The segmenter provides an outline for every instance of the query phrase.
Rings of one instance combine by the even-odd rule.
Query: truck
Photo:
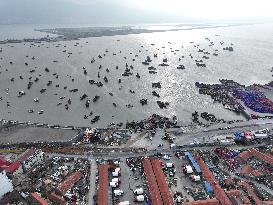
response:
[[[143,202],[145,199],[144,195],[139,195],[135,197],[134,200],[136,202]]]
[[[121,202],[117,205],[130,205],[130,202],[128,201],[124,201],[122,202]]]
[[[257,139],[261,139],[268,138],[268,135],[265,133],[254,133],[255,138]]]
[[[201,180],[201,177],[198,175],[191,175],[191,177],[192,181],[197,182]]]
[[[110,186],[113,188],[114,188],[118,187],[118,183],[116,182],[110,182]]]
[[[117,160],[113,162],[115,165],[119,165],[121,163],[119,162],[121,161]],[[118,169],[120,169],[119,167]]]
[[[174,143],[170,145],[170,148],[175,148],[176,147],[176,143],[175,145]]]
[[[169,155],[165,154],[165,156],[164,154],[162,158],[166,160],[170,160],[171,158]]]
[[[116,183],[120,184],[120,179],[118,178],[114,178],[113,177],[112,182],[116,182]]]
[[[119,189],[115,189],[114,192],[114,196],[121,196],[125,193],[123,191]]]
[[[143,188],[138,188],[134,190],[134,194],[138,195],[142,195],[144,192]]]
[[[120,176],[120,168],[116,168],[112,173],[113,178],[114,177],[116,177]]]
[[[120,175],[119,172],[112,172],[112,177],[118,177]]]
[[[190,165],[186,165],[184,170],[186,174],[192,174],[193,173],[193,169]]]
[[[166,163],[166,167],[169,168],[174,168],[174,164],[172,163]]]

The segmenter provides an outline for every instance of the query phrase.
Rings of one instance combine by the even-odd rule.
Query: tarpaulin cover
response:
[[[189,152],[185,152],[185,155],[188,157],[192,164],[195,169],[196,172],[198,173],[202,173],[202,172],[199,166],[196,162],[192,155],[193,154]]]

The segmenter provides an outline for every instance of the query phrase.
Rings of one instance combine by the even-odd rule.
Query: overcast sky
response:
[[[203,22],[210,21],[219,22],[223,21],[228,22],[243,22],[269,20],[273,20],[273,0],[0,0],[0,24],[26,23],[35,24],[60,24],[64,23],[71,24],[77,23],[84,24],[123,24],[146,23],[194,22]]]

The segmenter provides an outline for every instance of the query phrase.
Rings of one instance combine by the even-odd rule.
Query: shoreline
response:
[[[8,123],[11,125],[23,125],[40,127],[57,129],[61,129],[74,130],[86,128],[86,126],[69,125],[61,124],[51,124],[46,122],[26,121],[10,119],[0,119],[0,123]],[[249,89],[249,88],[254,86],[259,87],[264,90],[259,92],[265,93],[265,89],[266,90],[273,89],[273,81],[268,82],[270,83],[262,84],[255,84],[245,87]],[[191,117],[193,117],[191,121],[185,121],[185,119],[178,119],[178,124],[182,127],[188,127],[195,126],[198,124],[194,122],[194,115]],[[125,122],[121,122],[121,123],[110,123],[102,127],[95,127],[99,129],[114,129],[113,125],[117,128],[120,128],[120,129],[124,128]],[[238,111],[234,108],[226,108],[223,104],[223,109],[225,108],[231,112],[235,112],[237,115],[244,114],[248,108],[245,106],[243,102],[235,102],[242,105],[242,110],[239,109]],[[272,116],[273,118],[272,114],[268,113],[263,113],[264,115],[268,114],[268,116],[260,117],[260,119],[267,119],[265,118]],[[201,122],[201,124],[204,122],[208,124],[209,124],[210,121],[205,121],[205,117],[202,121],[202,118],[200,118]],[[206,84],[212,87],[217,85],[219,84]],[[202,85],[207,85],[197,81],[196,83]],[[245,121],[250,121],[251,119],[252,118],[247,119],[245,116]],[[213,124],[217,124],[217,120],[216,122],[210,122]],[[216,101],[220,104],[222,104],[221,101]],[[124,124],[120,127],[118,125],[118,124],[122,124]],[[199,95],[204,95],[203,93],[199,93]],[[236,101],[236,98],[230,97]],[[134,120],[132,121],[138,122],[138,120]],[[254,111],[248,110],[252,113]],[[199,89],[201,88],[197,86],[198,90]],[[210,115],[210,112],[206,114]],[[144,117],[142,120],[139,121],[145,120]],[[266,92],[265,96],[268,94]],[[219,82],[220,82],[221,85],[221,79]],[[241,85],[239,86],[243,86],[245,85]],[[191,113],[194,113],[194,109],[193,112]],[[92,124],[89,125],[92,126]]]
[[[183,28],[184,25],[177,24],[176,27],[180,27],[182,28],[168,29],[161,29],[163,30],[155,29],[144,29],[134,28],[134,26],[109,27],[91,27],[69,28],[62,28],[40,29],[34,29],[32,30],[42,32],[44,33],[58,35],[57,37],[50,37],[48,34],[46,37],[38,38],[14,39],[8,39],[0,41],[0,45],[6,44],[23,43],[34,43],[51,42],[70,41],[82,39],[86,38],[99,37],[116,36],[121,35],[121,36],[133,34],[155,33],[166,32],[170,32],[188,30],[204,29],[229,27],[253,25],[254,24],[239,24],[217,25],[206,25],[202,26],[198,24],[198,26],[194,26],[187,28]]]

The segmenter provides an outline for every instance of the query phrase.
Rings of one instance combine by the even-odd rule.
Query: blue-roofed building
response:
[[[185,156],[187,156],[190,161],[191,161],[192,165],[194,168],[196,172],[196,173],[201,174],[202,172],[200,168],[200,167],[195,160],[192,155],[193,154],[189,152],[185,152]]]
[[[205,181],[204,184],[205,189],[208,194],[212,194],[213,193],[213,189],[211,185],[208,181]]]

